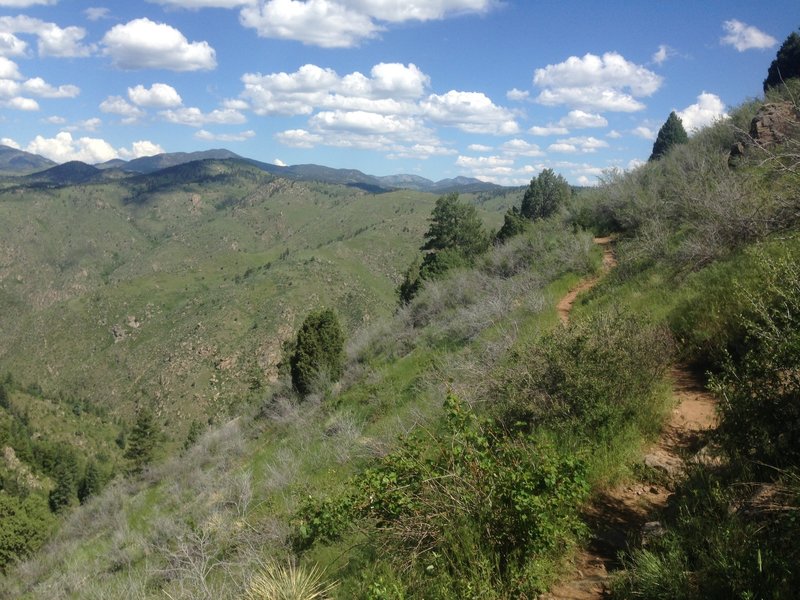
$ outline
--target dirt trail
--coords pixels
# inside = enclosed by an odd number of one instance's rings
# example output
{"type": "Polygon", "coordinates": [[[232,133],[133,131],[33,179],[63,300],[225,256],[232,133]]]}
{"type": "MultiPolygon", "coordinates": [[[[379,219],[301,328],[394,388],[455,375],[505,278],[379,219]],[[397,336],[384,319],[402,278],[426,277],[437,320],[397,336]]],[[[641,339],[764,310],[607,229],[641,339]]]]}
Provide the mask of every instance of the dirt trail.
{"type": "Polygon", "coordinates": [[[568,322],[570,312],[575,301],[580,294],[587,291],[596,285],[607,272],[616,265],[616,260],[611,247],[612,238],[608,237],[594,238],[593,242],[603,247],[603,252],[602,273],[598,276],[590,277],[582,281],[565,295],[557,304],[557,309],[561,322],[565,324],[568,322]]]}
{"type": "MultiPolygon", "coordinates": [[[[625,548],[630,537],[660,526],[655,520],[666,506],[670,492],[663,484],[640,483],[623,485],[607,490],[598,497],[589,508],[586,515],[592,537],[587,547],[576,556],[571,573],[548,593],[542,596],[542,600],[594,600],[606,597],[609,573],[620,566],[617,559],[619,552],[625,548]]],[[[679,474],[685,459],[697,453],[707,437],[707,433],[716,426],[715,400],[703,387],[698,378],[682,366],[675,366],[671,373],[675,403],[670,419],[657,441],[643,458],[645,464],[664,473],[669,477],[679,474]]],[[[595,238],[595,242],[604,247],[603,274],[583,280],[558,303],[559,316],[564,324],[568,321],[571,308],[578,295],[592,288],[616,263],[609,238],[595,238]]]]}

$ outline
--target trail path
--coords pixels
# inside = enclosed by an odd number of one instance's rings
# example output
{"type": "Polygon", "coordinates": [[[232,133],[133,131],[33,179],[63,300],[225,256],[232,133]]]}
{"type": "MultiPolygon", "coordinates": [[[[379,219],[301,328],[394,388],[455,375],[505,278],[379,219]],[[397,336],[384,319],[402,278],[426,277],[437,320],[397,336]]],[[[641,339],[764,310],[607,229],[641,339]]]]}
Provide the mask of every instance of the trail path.
{"type": "MultiPolygon", "coordinates": [[[[659,526],[655,521],[666,506],[670,492],[663,484],[640,482],[633,484],[626,484],[604,491],[589,507],[586,514],[592,537],[587,547],[578,554],[573,563],[572,572],[543,596],[541,600],[594,600],[607,597],[607,583],[610,572],[619,567],[617,556],[626,546],[629,537],[659,526]]],[[[708,432],[716,426],[715,400],[692,373],[682,366],[675,366],[671,373],[675,403],[670,419],[659,438],[643,458],[644,464],[664,472],[669,478],[679,474],[686,458],[696,453],[703,444],[708,432]]],[[[609,238],[595,238],[595,242],[604,248],[603,273],[580,282],[557,305],[561,321],[567,324],[572,306],[579,295],[595,286],[616,263],[609,238]]]]}

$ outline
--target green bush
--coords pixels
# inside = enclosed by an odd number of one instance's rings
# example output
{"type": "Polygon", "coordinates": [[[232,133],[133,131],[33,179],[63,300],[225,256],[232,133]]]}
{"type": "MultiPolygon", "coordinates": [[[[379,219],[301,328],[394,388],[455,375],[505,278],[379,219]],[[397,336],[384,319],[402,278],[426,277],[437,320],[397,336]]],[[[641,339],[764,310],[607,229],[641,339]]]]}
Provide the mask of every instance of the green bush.
{"type": "Polygon", "coordinates": [[[399,449],[357,477],[341,497],[318,501],[311,499],[297,512],[295,547],[305,550],[317,541],[332,542],[354,527],[366,532],[372,543],[389,550],[388,554],[412,590],[411,597],[464,597],[476,589],[493,590],[493,597],[508,597],[543,589],[546,564],[583,530],[577,511],[589,492],[583,463],[561,455],[553,448],[520,431],[508,431],[478,417],[452,395],[446,401],[446,426],[443,432],[428,439],[418,434],[407,437],[399,449]],[[433,594],[432,589],[449,590],[448,595],[433,594]]]}
{"type": "Polygon", "coordinates": [[[336,314],[330,309],[324,309],[309,313],[298,332],[295,344],[289,360],[292,383],[301,394],[310,393],[321,376],[325,376],[335,382],[342,376],[344,365],[344,336],[336,314]]]}
{"type": "Polygon", "coordinates": [[[27,557],[37,550],[48,537],[55,525],[55,519],[48,509],[46,501],[38,495],[32,494],[23,499],[18,499],[0,490],[0,572],[4,572],[13,562],[27,557]]]}

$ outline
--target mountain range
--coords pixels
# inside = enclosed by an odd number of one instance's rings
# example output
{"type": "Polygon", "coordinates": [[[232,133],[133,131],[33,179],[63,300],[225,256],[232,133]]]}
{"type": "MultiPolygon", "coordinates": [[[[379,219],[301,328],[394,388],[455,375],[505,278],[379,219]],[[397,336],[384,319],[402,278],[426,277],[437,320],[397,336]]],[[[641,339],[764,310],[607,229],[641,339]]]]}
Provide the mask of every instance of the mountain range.
{"type": "Polygon", "coordinates": [[[271,174],[297,181],[312,181],[350,186],[377,193],[398,189],[402,189],[443,194],[452,192],[471,193],[499,190],[502,186],[466,177],[459,177],[434,181],[417,175],[405,174],[382,176],[373,176],[354,169],[339,169],[313,164],[283,166],[267,163],[244,157],[225,149],[214,149],[205,151],[166,153],[129,160],[116,159],[93,165],[77,161],[58,164],[44,157],[6,146],[0,145],[0,175],[22,178],[25,185],[35,184],[46,185],[66,185],[101,181],[151,173],[191,162],[206,160],[224,160],[243,161],[271,174]]]}

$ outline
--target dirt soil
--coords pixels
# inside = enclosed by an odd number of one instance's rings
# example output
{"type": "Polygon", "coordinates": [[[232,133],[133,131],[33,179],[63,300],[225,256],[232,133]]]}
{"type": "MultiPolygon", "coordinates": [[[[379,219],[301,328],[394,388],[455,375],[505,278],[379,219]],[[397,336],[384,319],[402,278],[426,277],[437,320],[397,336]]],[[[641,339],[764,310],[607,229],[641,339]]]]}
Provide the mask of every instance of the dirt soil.
{"type": "MultiPolygon", "coordinates": [[[[542,596],[542,600],[593,600],[607,597],[609,573],[619,568],[618,557],[620,551],[625,549],[629,540],[659,529],[658,516],[666,508],[670,492],[663,482],[679,476],[685,461],[696,454],[705,442],[708,432],[716,426],[716,401],[704,388],[698,378],[684,367],[676,365],[671,372],[675,405],[669,421],[655,444],[651,447],[643,458],[645,464],[664,474],[659,483],[640,482],[624,484],[607,490],[600,494],[586,511],[586,517],[591,533],[591,538],[586,548],[576,556],[570,573],[548,593],[542,596]]],[[[604,247],[603,274],[583,280],[558,303],[558,310],[563,323],[568,321],[571,308],[578,295],[592,288],[616,263],[609,238],[596,238],[595,242],[604,247]]]]}

